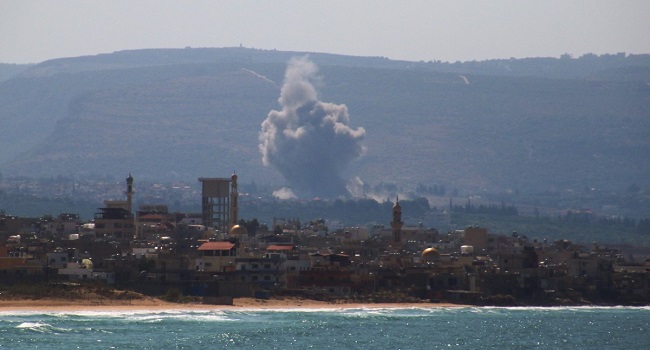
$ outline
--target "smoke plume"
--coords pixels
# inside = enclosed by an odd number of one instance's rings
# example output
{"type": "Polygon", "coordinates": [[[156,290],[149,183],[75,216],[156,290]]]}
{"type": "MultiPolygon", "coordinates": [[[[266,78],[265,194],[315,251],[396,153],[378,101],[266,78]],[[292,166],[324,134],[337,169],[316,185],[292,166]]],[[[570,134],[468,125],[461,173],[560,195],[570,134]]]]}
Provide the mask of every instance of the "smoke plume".
{"type": "Polygon", "coordinates": [[[262,124],[262,129],[259,136],[262,159],[265,166],[273,165],[282,174],[296,194],[301,197],[335,197],[347,194],[342,172],[350,163],[360,157],[364,151],[361,141],[365,135],[365,130],[360,127],[355,130],[349,127],[349,114],[346,106],[319,101],[315,85],[320,83],[317,66],[307,58],[293,58],[286,69],[284,81],[278,101],[281,107],[281,111],[271,110],[262,124]]]}

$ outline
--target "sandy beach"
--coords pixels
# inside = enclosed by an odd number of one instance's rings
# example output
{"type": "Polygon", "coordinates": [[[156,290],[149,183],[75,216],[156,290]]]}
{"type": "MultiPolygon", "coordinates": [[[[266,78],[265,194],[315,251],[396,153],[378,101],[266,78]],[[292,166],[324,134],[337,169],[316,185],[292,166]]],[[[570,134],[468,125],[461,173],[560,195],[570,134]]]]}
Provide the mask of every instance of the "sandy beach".
{"type": "Polygon", "coordinates": [[[55,312],[86,311],[132,311],[141,310],[145,311],[168,310],[224,310],[269,309],[294,309],[298,308],[311,309],[320,309],[324,308],[339,309],[370,308],[408,308],[412,307],[423,308],[448,307],[461,307],[465,305],[442,303],[336,303],[298,298],[267,299],[241,298],[235,298],[232,305],[216,305],[192,303],[172,303],[153,298],[134,300],[113,300],[91,301],[86,300],[76,301],[55,299],[41,300],[26,300],[22,299],[8,300],[0,300],[0,312],[22,311],[55,312]]]}

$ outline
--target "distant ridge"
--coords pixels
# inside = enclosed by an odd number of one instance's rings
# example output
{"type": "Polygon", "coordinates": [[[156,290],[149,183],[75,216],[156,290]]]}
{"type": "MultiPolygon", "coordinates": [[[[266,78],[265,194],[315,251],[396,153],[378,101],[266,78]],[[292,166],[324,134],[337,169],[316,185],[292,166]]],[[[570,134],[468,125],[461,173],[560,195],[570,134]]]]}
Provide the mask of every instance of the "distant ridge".
{"type": "Polygon", "coordinates": [[[366,128],[366,154],[345,171],[349,179],[357,175],[364,183],[437,184],[477,190],[534,192],[592,187],[621,191],[633,184],[650,188],[650,83],[650,55],[609,55],[574,58],[538,58],[455,63],[394,61],[383,57],[357,57],[340,55],[239,48],[191,48],[134,50],[44,61],[0,83],[0,111],[5,131],[0,139],[0,172],[7,176],[22,175],[36,177],[67,176],[78,177],[135,172],[140,178],[163,179],[191,179],[203,176],[224,176],[236,169],[240,179],[282,185],[284,181],[274,168],[263,168],[258,147],[259,126],[271,110],[276,108],[287,60],[307,54],[319,66],[323,84],[319,88],[320,100],[348,106],[351,126],[366,128]]]}
{"type": "Polygon", "coordinates": [[[174,49],[150,49],[118,51],[113,53],[67,58],[52,59],[42,63],[25,73],[25,76],[42,76],[60,73],[69,73],[107,69],[120,69],[157,66],[214,63],[247,63],[286,64],[292,57],[308,55],[312,60],[326,62],[331,65],[372,67],[381,68],[398,68],[409,63],[402,61],[393,61],[383,57],[358,57],[333,54],[252,49],[248,48],[233,47],[229,48],[196,48],[174,49]]]}

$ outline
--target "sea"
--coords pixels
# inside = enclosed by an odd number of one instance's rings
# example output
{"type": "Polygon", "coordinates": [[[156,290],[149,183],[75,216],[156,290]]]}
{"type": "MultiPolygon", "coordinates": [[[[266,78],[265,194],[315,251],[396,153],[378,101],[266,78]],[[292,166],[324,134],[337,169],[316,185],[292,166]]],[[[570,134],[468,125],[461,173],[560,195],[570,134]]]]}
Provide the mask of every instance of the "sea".
{"type": "Polygon", "coordinates": [[[370,308],[346,309],[329,308],[319,309],[243,310],[94,311],[50,312],[0,311],[0,349],[281,349],[574,349],[650,349],[650,307],[477,307],[421,308],[380,309],[370,308]]]}

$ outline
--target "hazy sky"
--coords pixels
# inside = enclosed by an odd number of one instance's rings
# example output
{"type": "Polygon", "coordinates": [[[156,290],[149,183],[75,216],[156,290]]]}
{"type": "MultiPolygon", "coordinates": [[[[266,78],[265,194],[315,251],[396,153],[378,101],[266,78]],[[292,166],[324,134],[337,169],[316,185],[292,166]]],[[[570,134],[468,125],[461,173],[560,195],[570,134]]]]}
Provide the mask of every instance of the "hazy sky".
{"type": "Polygon", "coordinates": [[[224,1],[121,0],[101,1],[79,0],[0,0],[0,63],[34,63],[53,58],[86,55],[141,48],[225,47],[241,45],[254,48],[334,53],[364,56],[384,56],[392,59],[459,61],[517,57],[557,57],[566,52],[577,57],[585,53],[650,53],[650,1],[601,0],[491,0],[487,1],[437,0],[384,1],[380,0],[224,1]]]}

